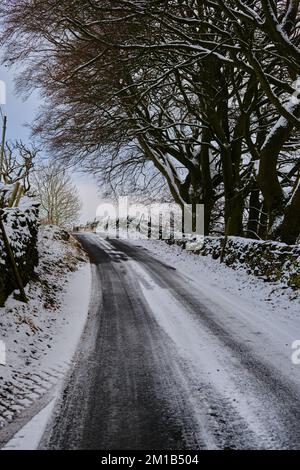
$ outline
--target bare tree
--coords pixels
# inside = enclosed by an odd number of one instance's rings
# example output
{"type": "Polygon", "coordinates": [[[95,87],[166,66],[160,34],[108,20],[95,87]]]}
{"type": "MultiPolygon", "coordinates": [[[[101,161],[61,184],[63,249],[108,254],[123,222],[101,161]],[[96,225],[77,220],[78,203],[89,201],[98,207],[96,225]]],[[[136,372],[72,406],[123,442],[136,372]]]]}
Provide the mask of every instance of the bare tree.
{"type": "Polygon", "coordinates": [[[82,205],[77,188],[72,181],[70,175],[60,168],[56,166],[49,165],[38,169],[34,174],[33,183],[33,193],[37,201],[40,205],[40,215],[41,219],[44,223],[57,225],[68,228],[78,221],[82,205]]]}
{"type": "Polygon", "coordinates": [[[6,204],[2,198],[1,205],[6,205],[10,207],[18,205],[23,195],[28,193],[30,191],[31,183],[31,177],[39,150],[33,145],[25,144],[21,141],[9,142],[6,143],[2,164],[2,172],[1,176],[3,180],[6,190],[6,204]]]}
{"type": "Polygon", "coordinates": [[[24,192],[28,192],[30,189],[30,175],[33,169],[39,150],[35,145],[27,145],[21,141],[7,142],[4,157],[2,172],[3,179],[6,184],[14,184],[18,182],[22,183],[24,192]]]}

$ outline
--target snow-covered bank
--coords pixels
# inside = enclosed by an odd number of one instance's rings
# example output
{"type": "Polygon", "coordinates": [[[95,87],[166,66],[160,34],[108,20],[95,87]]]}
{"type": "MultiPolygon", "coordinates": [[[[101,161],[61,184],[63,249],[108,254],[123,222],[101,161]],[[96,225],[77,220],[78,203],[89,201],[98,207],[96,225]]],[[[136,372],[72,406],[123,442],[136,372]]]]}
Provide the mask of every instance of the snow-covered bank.
{"type": "Polygon", "coordinates": [[[56,401],[54,398],[23,427],[13,437],[5,446],[2,450],[37,450],[42,436],[46,429],[48,422],[50,419],[53,412],[56,401]]]}
{"type": "Polygon", "coordinates": [[[65,232],[53,227],[41,227],[38,243],[40,262],[36,270],[37,280],[28,284],[26,290],[29,300],[28,305],[17,301],[11,296],[0,310],[0,340],[4,343],[6,351],[6,363],[0,366],[0,427],[0,444],[3,443],[54,397],[69,366],[85,324],[87,316],[90,296],[90,267],[85,254],[76,241],[65,232]],[[32,413],[27,411],[33,409],[32,413]]]}
{"type": "Polygon", "coordinates": [[[249,273],[245,267],[241,266],[235,269],[220,263],[219,259],[215,260],[208,256],[200,256],[175,245],[168,245],[164,241],[148,240],[131,240],[132,243],[144,247],[159,259],[174,267],[179,271],[197,281],[200,285],[212,287],[215,293],[223,293],[233,297],[236,303],[241,302],[254,310],[259,310],[263,311],[265,315],[270,316],[277,314],[283,317],[290,317],[294,322],[296,318],[300,320],[300,292],[277,282],[265,282],[265,280],[249,273]]]}
{"type": "MultiPolygon", "coordinates": [[[[266,282],[281,283],[283,288],[288,286],[296,289],[300,288],[300,245],[289,245],[275,241],[268,241],[256,240],[239,237],[228,237],[228,239],[223,257],[223,262],[234,269],[238,269],[242,266],[247,270],[248,274],[252,274],[263,279],[266,282]]],[[[210,256],[214,259],[220,259],[224,237],[205,237],[204,244],[199,253],[204,256],[210,256]]]]}

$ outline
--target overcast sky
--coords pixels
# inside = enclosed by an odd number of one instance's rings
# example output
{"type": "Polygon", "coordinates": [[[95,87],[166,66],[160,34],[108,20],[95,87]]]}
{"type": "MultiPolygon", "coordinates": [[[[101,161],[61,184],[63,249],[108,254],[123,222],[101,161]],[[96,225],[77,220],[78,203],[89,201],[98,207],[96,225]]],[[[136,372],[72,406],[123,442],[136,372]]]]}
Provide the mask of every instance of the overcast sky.
{"type": "MultiPolygon", "coordinates": [[[[1,106],[3,113],[7,115],[7,140],[21,139],[25,142],[29,142],[31,137],[31,133],[28,127],[34,118],[41,104],[41,99],[38,93],[34,93],[26,100],[16,95],[14,83],[14,70],[5,68],[0,64],[0,80],[4,81],[6,85],[6,104],[1,106]]],[[[96,184],[92,177],[81,175],[76,173],[73,179],[79,190],[83,205],[81,220],[84,224],[88,220],[94,220],[96,213],[96,209],[100,201],[96,184]]]]}

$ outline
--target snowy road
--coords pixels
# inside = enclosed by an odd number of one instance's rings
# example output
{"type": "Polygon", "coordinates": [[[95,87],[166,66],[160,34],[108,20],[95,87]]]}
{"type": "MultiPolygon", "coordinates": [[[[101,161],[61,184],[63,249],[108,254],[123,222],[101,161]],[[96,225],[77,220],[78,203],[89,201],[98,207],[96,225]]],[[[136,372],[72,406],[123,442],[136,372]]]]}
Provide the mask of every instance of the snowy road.
{"type": "Polygon", "coordinates": [[[77,236],[91,258],[93,274],[92,297],[88,322],[63,394],[56,408],[55,416],[39,447],[51,449],[157,449],[300,448],[300,369],[292,364],[290,346],[296,333],[289,327],[251,315],[224,297],[223,307],[212,289],[205,290],[197,281],[164,264],[143,249],[127,242],[104,240],[92,233],[77,236]]]}

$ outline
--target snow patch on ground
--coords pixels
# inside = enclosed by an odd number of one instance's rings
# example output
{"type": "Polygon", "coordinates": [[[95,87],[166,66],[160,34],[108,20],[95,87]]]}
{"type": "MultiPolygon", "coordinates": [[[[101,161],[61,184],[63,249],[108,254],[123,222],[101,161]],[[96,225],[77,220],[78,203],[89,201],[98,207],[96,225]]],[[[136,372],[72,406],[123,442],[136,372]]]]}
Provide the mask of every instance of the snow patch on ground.
{"type": "Polygon", "coordinates": [[[232,294],[232,301],[239,302],[253,310],[262,310],[266,316],[271,317],[275,315],[291,319],[293,323],[300,318],[300,294],[299,290],[294,290],[279,283],[266,282],[256,276],[247,273],[246,269],[242,266],[237,269],[233,269],[208,256],[200,256],[188,251],[183,250],[181,247],[174,245],[168,245],[164,241],[150,240],[130,240],[130,242],[147,249],[160,260],[174,267],[183,274],[191,278],[204,287],[210,286],[216,294],[223,295],[228,299],[228,295],[232,294]]]}
{"type": "Polygon", "coordinates": [[[44,408],[17,433],[11,440],[2,450],[37,450],[41,437],[45,431],[49,420],[51,416],[54,409],[55,403],[55,399],[54,399],[44,408]]]}

